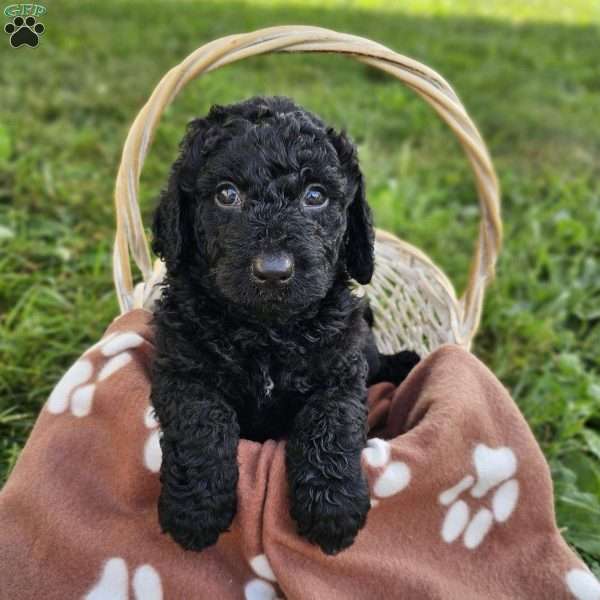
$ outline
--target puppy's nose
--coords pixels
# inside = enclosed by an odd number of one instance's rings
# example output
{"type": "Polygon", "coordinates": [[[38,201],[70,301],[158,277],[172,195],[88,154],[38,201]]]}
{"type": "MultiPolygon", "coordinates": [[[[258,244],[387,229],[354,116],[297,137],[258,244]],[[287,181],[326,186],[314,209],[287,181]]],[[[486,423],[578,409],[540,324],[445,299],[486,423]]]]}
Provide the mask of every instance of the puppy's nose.
{"type": "Polygon", "coordinates": [[[288,282],[292,275],[294,266],[292,259],[288,254],[282,253],[278,254],[262,254],[255,258],[252,263],[252,273],[257,280],[262,283],[267,283],[282,284],[288,282]]]}

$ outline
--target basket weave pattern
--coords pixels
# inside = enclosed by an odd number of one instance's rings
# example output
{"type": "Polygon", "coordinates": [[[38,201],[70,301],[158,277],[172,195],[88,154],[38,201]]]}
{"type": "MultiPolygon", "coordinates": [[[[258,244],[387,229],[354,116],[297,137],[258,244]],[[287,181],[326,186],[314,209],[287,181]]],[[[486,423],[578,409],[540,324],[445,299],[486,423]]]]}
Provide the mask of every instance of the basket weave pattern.
{"type": "Polygon", "coordinates": [[[390,353],[409,348],[425,356],[443,343],[450,342],[469,348],[478,327],[486,284],[493,278],[495,265],[501,242],[501,227],[498,180],[484,142],[451,86],[437,73],[424,65],[368,39],[310,26],[281,26],[221,38],[199,48],[163,77],[133,123],[126,140],[117,177],[115,196],[117,228],[113,257],[114,281],[122,313],[141,306],[151,310],[159,291],[157,286],[164,274],[164,265],[159,261],[152,262],[138,203],[139,177],[156,127],[163,112],[187,83],[203,74],[248,57],[273,52],[322,52],[343,54],[388,73],[402,82],[428,102],[455,134],[467,156],[475,179],[481,215],[480,227],[466,290],[459,300],[451,283],[441,270],[420,250],[384,231],[376,231],[376,267],[372,282],[361,291],[368,294],[375,316],[375,333],[380,351],[390,353]],[[131,256],[141,273],[143,281],[134,286],[131,268],[131,256]]]}

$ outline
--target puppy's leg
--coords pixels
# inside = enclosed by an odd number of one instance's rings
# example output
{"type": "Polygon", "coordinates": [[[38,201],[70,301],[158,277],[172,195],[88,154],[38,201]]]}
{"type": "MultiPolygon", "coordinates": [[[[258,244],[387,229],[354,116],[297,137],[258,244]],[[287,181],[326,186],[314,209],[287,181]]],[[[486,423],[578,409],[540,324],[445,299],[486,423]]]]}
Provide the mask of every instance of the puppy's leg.
{"type": "Polygon", "coordinates": [[[236,512],[236,490],[238,478],[237,449],[239,438],[239,427],[236,415],[232,408],[213,391],[206,390],[202,385],[186,383],[175,377],[168,377],[163,374],[155,379],[152,393],[152,401],[162,430],[161,445],[163,456],[160,475],[162,486],[158,505],[159,521],[163,531],[168,533],[185,549],[200,550],[215,543],[221,533],[227,530],[236,512]]]}
{"type": "Polygon", "coordinates": [[[367,432],[366,417],[366,392],[363,379],[359,384],[338,386],[332,386],[311,399],[297,415],[286,448],[286,465],[291,498],[291,515],[297,523],[298,533],[320,546],[325,553],[334,554],[351,545],[359,529],[364,525],[370,504],[368,486],[361,469],[361,452],[366,443],[367,432]]]}
{"type": "Polygon", "coordinates": [[[374,381],[381,368],[381,356],[378,350],[373,332],[370,328],[365,336],[365,343],[363,348],[363,352],[368,365],[368,376],[367,380],[369,386],[374,381]]]}
{"type": "Polygon", "coordinates": [[[366,302],[363,314],[363,318],[369,329],[365,336],[365,343],[363,349],[369,368],[368,381],[369,386],[379,382],[391,382],[398,386],[406,378],[412,369],[420,360],[419,355],[411,351],[402,351],[392,355],[386,355],[379,353],[373,332],[374,322],[374,316],[370,305],[366,302]]]}
{"type": "Polygon", "coordinates": [[[420,359],[419,355],[411,351],[402,351],[392,355],[378,354],[379,363],[377,371],[369,375],[368,386],[383,381],[391,382],[396,385],[400,385],[415,366],[419,363],[420,359]]]}

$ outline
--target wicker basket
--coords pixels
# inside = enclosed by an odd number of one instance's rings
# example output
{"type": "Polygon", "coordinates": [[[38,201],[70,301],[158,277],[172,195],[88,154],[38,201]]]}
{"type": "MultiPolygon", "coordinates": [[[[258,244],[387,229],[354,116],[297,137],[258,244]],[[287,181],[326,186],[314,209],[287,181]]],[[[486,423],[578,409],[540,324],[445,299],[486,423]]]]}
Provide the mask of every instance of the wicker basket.
{"type": "Polygon", "coordinates": [[[227,36],[202,46],[164,76],[135,120],[127,136],[117,177],[115,193],[117,228],[113,259],[115,285],[122,313],[138,307],[151,309],[159,291],[158,285],[164,274],[164,265],[159,261],[152,262],[138,204],[139,176],[157,124],[163,111],[189,81],[205,73],[248,57],[273,52],[323,52],[343,54],[389,73],[404,83],[429,103],[454,132],[468,157],[475,179],[481,215],[481,220],[467,288],[460,299],[446,276],[423,252],[388,233],[378,230],[376,237],[376,266],[373,281],[363,289],[369,295],[375,316],[375,332],[380,351],[392,353],[408,348],[424,356],[443,343],[451,342],[469,348],[479,323],[485,287],[494,275],[494,268],[501,242],[501,226],[498,183],[493,166],[482,138],[450,85],[432,69],[370,40],[317,27],[303,26],[283,26],[259,30],[251,33],[227,36]],[[130,261],[130,252],[144,280],[134,287],[130,261]]]}

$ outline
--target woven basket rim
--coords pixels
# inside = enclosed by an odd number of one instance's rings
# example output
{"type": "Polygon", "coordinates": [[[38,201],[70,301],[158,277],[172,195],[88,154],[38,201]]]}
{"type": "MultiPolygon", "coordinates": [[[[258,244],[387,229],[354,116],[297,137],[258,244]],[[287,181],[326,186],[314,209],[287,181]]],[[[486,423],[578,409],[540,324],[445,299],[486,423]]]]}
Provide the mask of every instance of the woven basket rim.
{"type": "MultiPolygon", "coordinates": [[[[203,74],[248,57],[270,53],[288,52],[335,53],[347,56],[391,74],[424,99],[448,125],[466,153],[475,181],[481,216],[477,241],[471,262],[468,284],[458,303],[463,333],[470,339],[478,329],[485,287],[493,279],[496,260],[501,246],[502,232],[499,185],[493,165],[482,137],[451,86],[431,68],[369,39],[312,26],[292,25],[265,28],[252,32],[225,36],[202,46],[165,74],[132,124],[125,142],[115,188],[117,228],[113,257],[114,280],[121,311],[126,312],[135,306],[133,279],[129,253],[140,270],[145,284],[156,283],[156,270],[153,266],[138,203],[139,178],[155,129],[164,110],[187,83],[203,74]]],[[[448,278],[423,252],[419,251],[419,260],[424,259],[438,270],[453,290],[448,278]]]]}

